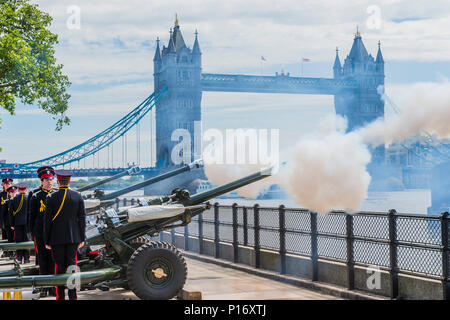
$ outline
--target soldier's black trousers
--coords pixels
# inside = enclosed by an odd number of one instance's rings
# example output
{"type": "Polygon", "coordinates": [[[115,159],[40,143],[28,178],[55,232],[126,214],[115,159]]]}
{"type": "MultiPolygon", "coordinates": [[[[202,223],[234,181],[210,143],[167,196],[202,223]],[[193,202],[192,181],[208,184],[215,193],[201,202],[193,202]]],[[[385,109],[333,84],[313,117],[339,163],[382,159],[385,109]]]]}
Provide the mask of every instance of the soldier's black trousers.
{"type": "MultiPolygon", "coordinates": [[[[14,231],[14,238],[15,242],[24,242],[29,240],[26,231],[26,227],[24,226],[15,226],[14,231]]],[[[29,250],[16,250],[16,257],[19,262],[23,260],[29,260],[29,250]]]]}
{"type": "Polygon", "coordinates": [[[14,232],[8,225],[7,230],[8,243],[9,242],[15,242],[14,237],[14,232]]]}
{"type": "MultiPolygon", "coordinates": [[[[52,251],[53,257],[55,264],[55,274],[64,274],[69,266],[76,266],[77,260],[77,248],[78,244],[65,244],[61,245],[52,245],[52,251]]],[[[65,296],[64,292],[65,286],[57,286],[57,300],[65,300],[65,296]]],[[[76,288],[70,289],[68,291],[69,300],[77,300],[76,288]]]]}
{"type": "Polygon", "coordinates": [[[38,263],[39,267],[39,274],[41,275],[45,275],[54,274],[54,263],[51,250],[46,249],[44,240],[40,237],[35,237],[34,240],[35,243],[36,259],[38,263]]]}
{"type": "Polygon", "coordinates": [[[8,238],[8,234],[6,228],[2,228],[2,240],[7,240],[8,238]]]}

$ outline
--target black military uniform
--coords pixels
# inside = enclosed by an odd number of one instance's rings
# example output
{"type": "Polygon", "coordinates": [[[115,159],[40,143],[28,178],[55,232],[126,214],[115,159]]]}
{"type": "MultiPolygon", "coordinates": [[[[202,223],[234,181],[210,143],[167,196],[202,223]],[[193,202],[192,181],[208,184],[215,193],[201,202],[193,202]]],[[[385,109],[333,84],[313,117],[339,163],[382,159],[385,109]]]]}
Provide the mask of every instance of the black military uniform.
{"type": "MultiPolygon", "coordinates": [[[[6,213],[7,209],[7,205],[6,200],[8,200],[10,196],[9,197],[9,193],[5,190],[3,190],[0,194],[0,226],[2,233],[2,239],[6,240],[7,238],[8,240],[8,233],[6,227],[5,219],[7,219],[6,213]]],[[[4,178],[2,181],[3,185],[5,183],[12,183],[13,179],[8,178],[4,178]]]]}
{"type": "MultiPolygon", "coordinates": [[[[28,239],[29,215],[27,205],[28,201],[26,193],[21,193],[20,192],[26,192],[28,185],[21,183],[17,185],[19,190],[19,194],[11,200],[10,209],[9,220],[10,218],[10,224],[13,229],[14,239],[15,242],[24,242],[30,240],[28,239]]],[[[16,258],[19,263],[29,263],[29,250],[16,250],[16,258]]]]}
{"type": "Polygon", "coordinates": [[[53,261],[51,255],[51,251],[45,248],[44,234],[43,232],[45,213],[45,205],[46,199],[48,195],[53,193],[55,191],[53,189],[49,191],[41,188],[41,190],[33,194],[32,198],[30,201],[30,228],[33,239],[35,243],[35,247],[36,253],[41,275],[52,274],[52,269],[54,268],[53,261]]]}
{"type": "MultiPolygon", "coordinates": [[[[37,172],[38,176],[41,180],[41,181],[45,178],[50,177],[54,178],[53,177],[55,173],[53,168],[49,166],[44,166],[37,169],[37,172]]],[[[31,213],[31,207],[30,209],[31,204],[32,196],[36,193],[42,190],[42,184],[41,186],[30,191],[28,195],[28,203],[27,205],[29,209],[28,209],[31,213]]],[[[30,226],[30,233],[32,230],[31,225],[30,226]]],[[[30,222],[31,223],[31,219],[30,222]]]]}
{"type": "MultiPolygon", "coordinates": [[[[54,273],[54,262],[52,256],[51,250],[48,250],[45,246],[44,235],[43,230],[45,214],[45,203],[48,195],[54,192],[54,189],[46,190],[41,186],[40,188],[33,190],[33,194],[29,200],[30,230],[34,243],[36,255],[36,262],[39,266],[39,275],[48,275],[54,273]]],[[[37,170],[38,177],[42,180],[53,177],[55,173],[53,168],[46,166],[47,167],[42,167],[37,170]]],[[[56,296],[56,288],[50,288],[48,289],[42,289],[40,295],[42,297],[47,297],[47,292],[51,295],[56,296]]]]}
{"type": "Polygon", "coordinates": [[[3,217],[5,225],[6,231],[7,229],[7,234],[8,242],[13,243],[11,242],[15,242],[14,237],[14,232],[11,228],[11,215],[13,214],[12,207],[12,200],[14,200],[15,194],[17,192],[17,188],[16,186],[12,186],[7,190],[9,194],[9,199],[5,201],[6,208],[7,209],[3,211],[3,217]]]}
{"type": "Polygon", "coordinates": [[[41,190],[41,187],[31,190],[28,194],[28,198],[27,196],[28,201],[27,205],[30,218],[29,220],[30,224],[28,228],[29,232],[30,232],[30,236],[34,243],[35,250],[35,254],[36,258],[35,261],[35,265],[38,265],[38,261],[36,249],[36,242],[34,241],[34,237],[31,233],[32,228],[31,227],[31,201],[33,194],[41,190]]]}
{"type": "MultiPolygon", "coordinates": [[[[53,254],[53,258],[55,262],[55,274],[64,274],[69,266],[76,265],[78,245],[85,240],[86,216],[84,201],[80,193],[72,190],[67,187],[61,187],[58,191],[49,195],[45,204],[44,237],[45,244],[50,246],[53,254]]],[[[56,171],[58,181],[70,181],[70,177],[74,174],[67,170],[56,171]]],[[[64,300],[64,286],[57,286],[57,300],[64,300]]],[[[76,289],[68,289],[69,300],[76,300],[76,289]]]]}
{"type": "Polygon", "coordinates": [[[2,239],[6,240],[7,238],[8,240],[8,232],[7,234],[5,219],[7,218],[6,214],[7,210],[7,201],[9,198],[9,193],[6,191],[2,191],[0,194],[0,222],[0,226],[2,230],[2,239]]]}
{"type": "MultiPolygon", "coordinates": [[[[31,201],[34,194],[42,190],[42,186],[38,187],[40,188],[36,188],[34,189],[29,191],[27,199],[28,199],[27,206],[29,212],[31,217],[31,201]]],[[[32,231],[31,226],[31,219],[30,220],[29,230],[30,232],[32,231]]]]}

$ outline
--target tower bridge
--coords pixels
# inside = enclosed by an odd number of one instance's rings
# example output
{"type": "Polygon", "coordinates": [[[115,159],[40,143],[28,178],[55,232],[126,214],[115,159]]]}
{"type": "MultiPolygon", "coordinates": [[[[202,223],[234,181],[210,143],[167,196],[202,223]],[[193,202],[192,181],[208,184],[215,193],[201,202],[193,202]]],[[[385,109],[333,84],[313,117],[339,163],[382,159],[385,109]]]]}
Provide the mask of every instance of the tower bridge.
{"type": "MultiPolygon", "coordinates": [[[[171,141],[173,131],[181,127],[189,131],[190,135],[194,136],[194,121],[201,121],[201,100],[203,91],[232,92],[276,93],[297,94],[320,94],[333,95],[336,113],[348,119],[348,130],[352,130],[366,123],[384,116],[384,102],[381,98],[380,93],[384,92],[384,61],[379,43],[377,55],[375,59],[366,50],[359,31],[355,35],[352,47],[342,66],[337,49],[333,68],[333,78],[292,77],[284,73],[273,76],[263,76],[232,74],[220,74],[202,73],[202,56],[197,31],[192,49],[186,45],[177,19],[174,26],[170,31],[169,44],[161,46],[158,38],[154,58],[154,88],[156,93],[163,88],[167,88],[167,94],[157,102],[156,113],[156,154],[158,167],[165,167],[173,165],[170,155],[173,148],[179,141],[171,141]]],[[[384,162],[384,146],[372,150],[373,162],[384,162]]],[[[192,145],[191,154],[194,158],[194,150],[192,145]]]]}
{"type": "MultiPolygon", "coordinates": [[[[186,45],[178,20],[176,20],[168,41],[167,45],[162,45],[158,37],[154,58],[154,93],[128,114],[113,125],[92,138],[75,147],[51,157],[25,164],[5,164],[0,166],[14,169],[1,171],[0,176],[9,175],[18,178],[29,177],[35,168],[43,164],[49,164],[55,166],[69,166],[89,157],[93,158],[93,169],[77,168],[78,176],[107,175],[125,168],[95,168],[95,155],[108,148],[108,166],[110,154],[109,149],[117,139],[122,138],[122,159],[126,158],[127,149],[124,140],[125,134],[148,114],[154,114],[155,122],[156,159],[154,163],[143,164],[138,162],[148,177],[176,166],[171,159],[171,151],[178,141],[172,141],[172,131],[184,127],[194,138],[194,123],[201,120],[202,91],[304,94],[318,94],[333,95],[336,113],[347,118],[349,131],[384,115],[384,101],[379,97],[384,88],[384,61],[379,44],[376,59],[366,51],[360,32],[355,33],[352,47],[342,66],[337,48],[333,68],[333,78],[293,77],[283,73],[272,76],[262,76],[235,74],[215,74],[202,72],[202,54],[197,31],[192,49],[186,45]]],[[[197,173],[198,176],[186,175],[165,183],[185,185],[198,178],[204,178],[203,173],[197,173]]],[[[384,162],[384,146],[371,151],[375,162],[384,162]]],[[[196,156],[192,145],[192,161],[196,156]]],[[[161,185],[155,184],[153,188],[159,189],[161,185]]]]}

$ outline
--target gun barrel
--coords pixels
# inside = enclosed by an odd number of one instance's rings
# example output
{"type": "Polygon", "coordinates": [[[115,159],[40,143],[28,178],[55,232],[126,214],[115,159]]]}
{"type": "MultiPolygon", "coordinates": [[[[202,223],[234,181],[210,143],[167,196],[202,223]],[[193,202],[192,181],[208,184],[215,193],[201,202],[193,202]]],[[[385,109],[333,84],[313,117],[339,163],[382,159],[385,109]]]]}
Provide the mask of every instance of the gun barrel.
{"type": "Polygon", "coordinates": [[[250,175],[245,177],[217,187],[191,196],[189,200],[184,204],[188,206],[196,205],[216,197],[222,195],[239,188],[257,181],[268,177],[272,175],[272,167],[270,168],[264,169],[259,172],[250,175]]]}
{"type": "Polygon", "coordinates": [[[68,280],[69,280],[76,276],[79,276],[80,284],[87,284],[96,281],[112,279],[120,275],[121,267],[117,266],[111,266],[113,267],[78,273],[70,273],[58,275],[48,275],[4,277],[0,277],[0,288],[13,288],[36,287],[45,287],[66,285],[68,280]]]}
{"type": "Polygon", "coordinates": [[[18,242],[0,243],[0,249],[4,251],[26,250],[28,250],[34,249],[34,242],[32,241],[29,241],[25,242],[18,242]]]}
{"type": "Polygon", "coordinates": [[[197,168],[201,168],[204,164],[200,161],[196,161],[192,163],[184,166],[177,169],[173,170],[167,172],[151,178],[139,183],[135,184],[131,186],[106,195],[100,198],[102,200],[110,200],[125,194],[142,188],[155,183],[169,178],[184,172],[190,171],[197,168]]]}
{"type": "Polygon", "coordinates": [[[141,170],[138,166],[134,166],[120,173],[91,184],[85,186],[78,189],[76,190],[80,192],[81,192],[89,190],[112,181],[128,175],[138,174],[141,170]]]}

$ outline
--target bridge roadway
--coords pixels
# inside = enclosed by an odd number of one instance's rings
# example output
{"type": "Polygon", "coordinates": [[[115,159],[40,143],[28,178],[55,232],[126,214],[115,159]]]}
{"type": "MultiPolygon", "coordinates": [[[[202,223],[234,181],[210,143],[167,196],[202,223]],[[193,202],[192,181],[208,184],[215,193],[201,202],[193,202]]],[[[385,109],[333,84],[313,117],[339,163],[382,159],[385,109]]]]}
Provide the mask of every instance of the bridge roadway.
{"type": "MultiPolygon", "coordinates": [[[[74,172],[74,177],[100,177],[111,176],[123,172],[130,168],[128,167],[124,168],[109,168],[87,169],[69,169],[74,172]]],[[[23,170],[18,170],[0,171],[0,180],[7,177],[15,179],[22,179],[37,178],[36,169],[21,169],[23,170]]],[[[155,175],[159,174],[159,169],[155,167],[150,167],[146,168],[141,168],[141,174],[149,177],[155,175]]],[[[64,169],[68,169],[67,167],[64,169]]]]}
{"type": "Polygon", "coordinates": [[[344,91],[353,91],[358,89],[359,85],[356,80],[350,79],[317,78],[299,77],[293,77],[283,74],[272,76],[239,75],[221,74],[216,74],[202,73],[201,82],[202,91],[227,92],[243,92],[266,93],[310,94],[318,94],[333,95],[344,91]]]}
{"type": "MultiPolygon", "coordinates": [[[[188,291],[201,291],[203,300],[314,300],[335,300],[339,298],[280,282],[249,274],[245,272],[223,267],[217,265],[186,258],[188,270],[188,278],[186,283],[184,289],[188,291]]],[[[96,290],[78,292],[78,300],[139,300],[131,291],[127,291],[123,289],[113,289],[107,292],[96,290]]],[[[31,300],[39,296],[31,294],[29,291],[23,291],[23,300],[31,300]]],[[[11,267],[5,266],[0,266],[0,271],[9,269],[11,267]]],[[[44,300],[55,300],[54,296],[41,299],[44,300]]],[[[33,256],[30,263],[34,264],[33,256]]],[[[7,260],[1,259],[2,263],[7,260]]]]}

